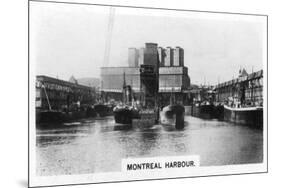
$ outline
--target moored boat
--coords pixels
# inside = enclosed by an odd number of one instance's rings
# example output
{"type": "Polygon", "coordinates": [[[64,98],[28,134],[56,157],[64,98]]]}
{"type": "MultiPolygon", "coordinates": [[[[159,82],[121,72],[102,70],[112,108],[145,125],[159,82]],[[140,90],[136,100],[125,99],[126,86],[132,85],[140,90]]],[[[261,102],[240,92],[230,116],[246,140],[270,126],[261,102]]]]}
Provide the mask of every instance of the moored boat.
{"type": "Polygon", "coordinates": [[[113,109],[114,118],[116,123],[121,124],[132,125],[133,119],[138,118],[139,118],[139,110],[134,104],[132,95],[133,95],[131,86],[130,85],[126,85],[125,77],[125,73],[124,71],[123,86],[123,102],[118,105],[115,107],[113,109]]]}
{"type": "Polygon", "coordinates": [[[80,104],[80,101],[74,102],[72,104],[68,105],[63,105],[54,109],[51,105],[46,89],[44,85],[42,85],[42,86],[44,90],[48,105],[48,109],[46,109],[36,108],[36,126],[39,127],[57,126],[57,125],[65,122],[69,122],[88,117],[93,117],[97,116],[95,111],[91,105],[80,104]]]}
{"type": "Polygon", "coordinates": [[[177,104],[172,104],[163,108],[163,109],[160,113],[160,122],[162,125],[166,125],[173,126],[177,129],[183,129],[184,127],[184,119],[185,109],[183,105],[177,104]]]}
{"type": "Polygon", "coordinates": [[[113,111],[115,120],[116,123],[123,124],[132,124],[133,119],[135,119],[139,118],[139,111],[135,108],[131,106],[125,105],[123,106],[116,106],[113,111]]]}
{"type": "Polygon", "coordinates": [[[94,111],[96,112],[97,116],[102,117],[103,117],[107,116],[112,115],[112,109],[109,105],[103,104],[98,104],[94,105],[94,111]]]}
{"type": "Polygon", "coordinates": [[[219,119],[219,120],[223,119],[223,105],[217,104],[219,105],[215,105],[211,103],[207,102],[203,103],[199,103],[195,104],[192,106],[192,110],[191,115],[195,117],[198,117],[204,119],[219,119]]]}
{"type": "Polygon", "coordinates": [[[63,126],[63,123],[67,123],[86,118],[92,116],[90,117],[94,117],[93,114],[94,116],[93,112],[90,113],[86,110],[71,111],[67,112],[55,110],[45,110],[43,111],[37,111],[36,114],[36,127],[39,128],[50,128],[48,127],[57,128],[63,126]]]}
{"type": "Polygon", "coordinates": [[[247,125],[256,128],[263,128],[263,107],[232,107],[225,105],[224,106],[224,120],[239,124],[247,125]]]}

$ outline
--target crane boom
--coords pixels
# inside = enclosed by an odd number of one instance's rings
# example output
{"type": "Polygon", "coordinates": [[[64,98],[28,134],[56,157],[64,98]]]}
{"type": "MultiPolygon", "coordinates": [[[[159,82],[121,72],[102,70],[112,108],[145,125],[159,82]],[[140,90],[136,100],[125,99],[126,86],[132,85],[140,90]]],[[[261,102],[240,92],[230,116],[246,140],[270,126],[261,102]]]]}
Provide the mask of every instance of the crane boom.
{"type": "Polygon", "coordinates": [[[109,18],[108,22],[108,26],[106,38],[105,47],[104,59],[103,66],[107,67],[109,63],[109,59],[111,47],[112,33],[114,21],[115,13],[115,9],[114,7],[110,7],[109,18]]]}

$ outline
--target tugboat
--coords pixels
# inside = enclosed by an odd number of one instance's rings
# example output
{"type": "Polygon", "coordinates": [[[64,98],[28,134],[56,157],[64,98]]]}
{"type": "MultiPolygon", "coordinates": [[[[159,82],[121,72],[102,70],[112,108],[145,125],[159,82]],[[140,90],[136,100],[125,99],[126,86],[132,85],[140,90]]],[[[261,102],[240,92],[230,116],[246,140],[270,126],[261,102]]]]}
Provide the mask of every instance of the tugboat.
{"type": "Polygon", "coordinates": [[[139,117],[139,112],[136,107],[125,105],[119,105],[114,108],[114,114],[115,122],[121,124],[132,124],[132,120],[134,119],[138,119],[139,117]]]}
{"type": "Polygon", "coordinates": [[[170,98],[170,105],[164,107],[162,111],[160,113],[160,123],[163,125],[168,126],[172,125],[173,126],[177,129],[183,129],[184,127],[184,119],[185,109],[183,105],[175,103],[175,98],[173,94],[173,93],[170,94],[172,95],[170,98]]]}
{"type": "Polygon", "coordinates": [[[194,104],[193,103],[192,110],[192,116],[201,118],[206,119],[211,119],[211,114],[213,110],[213,105],[209,104],[209,103],[205,101],[203,102],[198,102],[194,104]]]}
{"type": "Polygon", "coordinates": [[[121,124],[132,124],[133,119],[135,119],[139,118],[139,111],[133,104],[132,90],[130,85],[126,85],[125,77],[125,73],[124,73],[123,92],[123,103],[116,106],[113,110],[115,122],[121,124]]]}
{"type": "Polygon", "coordinates": [[[223,105],[219,104],[220,103],[215,103],[215,93],[212,89],[204,87],[203,90],[202,94],[200,94],[200,97],[194,100],[192,107],[191,114],[192,116],[204,119],[215,119],[222,120],[223,118],[223,105]]]}

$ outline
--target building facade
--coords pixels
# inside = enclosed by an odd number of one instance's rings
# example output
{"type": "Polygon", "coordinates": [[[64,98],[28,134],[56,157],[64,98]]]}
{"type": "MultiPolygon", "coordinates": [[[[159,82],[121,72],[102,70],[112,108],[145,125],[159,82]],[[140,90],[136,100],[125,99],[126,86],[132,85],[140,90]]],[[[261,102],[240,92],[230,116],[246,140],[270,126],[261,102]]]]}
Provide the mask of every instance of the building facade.
{"type": "Polygon", "coordinates": [[[165,66],[169,66],[167,67],[172,66],[173,66],[174,55],[174,51],[173,48],[169,47],[168,46],[165,50],[164,67],[165,66]]]}
{"type": "Polygon", "coordinates": [[[166,54],[165,53],[165,49],[161,47],[158,47],[158,52],[159,66],[162,67],[166,65],[164,65],[165,63],[165,58],[166,54]]]}
{"type": "Polygon", "coordinates": [[[54,78],[46,76],[41,75],[36,77],[36,108],[44,110],[49,110],[50,108],[53,110],[61,110],[69,107],[75,103],[81,105],[88,104],[86,105],[94,104],[96,97],[96,93],[94,88],[89,87],[75,83],[54,78]]]}
{"type": "Polygon", "coordinates": [[[138,56],[139,54],[138,61],[138,66],[145,64],[144,63],[144,54],[145,48],[141,47],[143,48],[138,49],[138,56]]]}
{"type": "Polygon", "coordinates": [[[138,50],[135,48],[129,48],[128,53],[128,61],[129,67],[138,67],[139,65],[139,57],[138,50]]]}
{"type": "Polygon", "coordinates": [[[183,57],[183,49],[179,47],[176,47],[178,56],[176,59],[173,55],[173,48],[168,48],[170,51],[169,58],[170,60],[168,65],[166,59],[167,55],[167,48],[166,50],[159,46],[155,43],[146,43],[144,48],[138,49],[138,56],[139,62],[137,66],[133,67],[130,66],[130,61],[128,67],[101,67],[101,81],[102,79],[101,90],[104,97],[105,95],[105,100],[115,99],[116,100],[122,100],[122,90],[124,78],[123,74],[125,74],[125,81],[127,85],[130,85],[134,94],[135,100],[141,100],[141,93],[143,93],[144,83],[149,82],[151,83],[146,86],[149,87],[151,85],[157,87],[157,93],[159,100],[163,100],[164,104],[165,103],[170,101],[165,99],[168,98],[173,92],[178,100],[178,101],[182,101],[183,98],[186,98],[186,91],[190,85],[190,79],[188,75],[188,68],[184,66],[183,57]],[[152,66],[154,70],[155,75],[156,83],[151,81],[146,81],[146,78],[140,74],[142,67],[145,68],[145,66],[152,66]],[[175,58],[178,62],[177,67],[170,63],[174,61],[175,58]]]}
{"type": "Polygon", "coordinates": [[[184,51],[181,47],[177,47],[174,49],[173,56],[174,54],[173,65],[176,66],[183,66],[184,64],[184,51]]]}
{"type": "Polygon", "coordinates": [[[242,105],[253,106],[258,106],[263,105],[263,70],[259,70],[261,71],[254,72],[250,74],[245,73],[245,71],[239,71],[244,74],[241,75],[237,78],[217,85],[215,89],[216,93],[216,101],[220,103],[225,103],[231,101],[239,101],[242,105]]]}

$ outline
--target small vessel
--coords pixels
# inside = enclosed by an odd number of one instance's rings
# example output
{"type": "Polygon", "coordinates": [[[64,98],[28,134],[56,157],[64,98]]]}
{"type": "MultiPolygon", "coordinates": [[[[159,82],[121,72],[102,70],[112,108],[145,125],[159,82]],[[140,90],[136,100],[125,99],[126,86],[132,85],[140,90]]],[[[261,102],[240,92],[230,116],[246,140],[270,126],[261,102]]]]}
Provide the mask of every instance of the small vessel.
{"type": "Polygon", "coordinates": [[[192,116],[204,119],[217,119],[222,120],[223,118],[223,105],[216,103],[215,98],[215,92],[212,88],[204,86],[203,85],[202,90],[199,95],[193,101],[193,103],[191,107],[191,114],[192,116]]]}
{"type": "Polygon", "coordinates": [[[225,105],[224,106],[224,120],[227,121],[239,124],[242,124],[257,128],[262,128],[263,126],[263,107],[232,107],[225,105]]]}
{"type": "Polygon", "coordinates": [[[160,113],[160,122],[163,126],[164,125],[174,126],[174,128],[179,129],[183,129],[184,127],[184,121],[185,109],[183,105],[175,103],[175,97],[172,91],[170,99],[170,105],[164,107],[160,113]]]}
{"type": "Polygon", "coordinates": [[[95,112],[96,112],[97,116],[102,117],[103,117],[107,116],[112,115],[112,108],[108,105],[100,103],[100,104],[93,105],[95,106],[93,107],[95,112]]]}
{"type": "Polygon", "coordinates": [[[219,104],[216,104],[210,103],[206,101],[207,102],[197,103],[193,105],[192,106],[192,110],[191,114],[192,116],[204,119],[217,119],[222,120],[223,118],[223,109],[224,111],[223,105],[219,104]]]}
{"type": "Polygon", "coordinates": [[[214,118],[215,106],[207,101],[203,101],[205,102],[201,102],[195,103],[192,107],[192,116],[201,118],[206,119],[210,119],[214,118]]]}
{"type": "MultiPolygon", "coordinates": [[[[263,127],[263,107],[262,103],[259,103],[255,100],[253,92],[255,85],[252,80],[248,83],[249,82],[240,82],[234,89],[238,90],[237,95],[234,95],[230,96],[224,105],[224,120],[239,124],[241,124],[255,128],[262,129],[263,127]],[[248,98],[246,99],[246,94],[248,94],[248,98]],[[245,93],[247,89],[249,93],[245,93]]],[[[246,78],[247,74],[245,70],[243,69],[244,70],[240,70],[240,74],[239,77],[241,80],[246,78]]]]}
{"type": "Polygon", "coordinates": [[[123,124],[132,124],[132,120],[134,119],[138,119],[139,117],[139,113],[138,109],[131,106],[125,105],[121,106],[121,105],[117,106],[116,106],[113,111],[115,120],[116,123],[123,124]]]}
{"type": "Polygon", "coordinates": [[[94,109],[90,108],[80,108],[78,109],[69,111],[55,110],[37,110],[36,113],[36,122],[38,125],[42,123],[53,123],[60,124],[58,123],[68,122],[80,119],[91,117],[95,117],[96,115],[94,109]]]}
{"type": "Polygon", "coordinates": [[[63,112],[59,111],[51,110],[46,110],[38,111],[37,109],[36,114],[36,122],[37,124],[42,123],[59,123],[63,122],[63,112]]]}
{"type": "Polygon", "coordinates": [[[173,104],[165,107],[163,109],[160,113],[160,121],[162,125],[171,125],[175,127],[177,129],[183,129],[184,127],[184,119],[185,109],[183,105],[177,104],[173,104]]]}
{"type": "Polygon", "coordinates": [[[125,73],[124,73],[123,92],[123,103],[118,105],[115,107],[114,107],[113,111],[115,122],[121,124],[129,124],[131,125],[133,121],[133,119],[138,118],[139,118],[139,111],[133,104],[132,90],[130,85],[126,85],[125,78],[125,73]]]}

